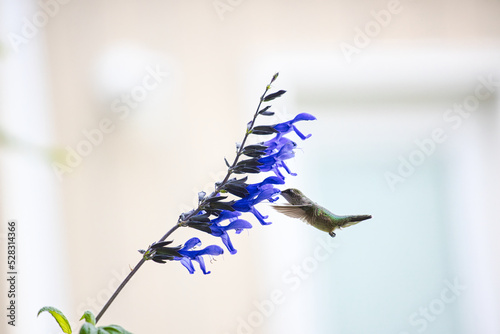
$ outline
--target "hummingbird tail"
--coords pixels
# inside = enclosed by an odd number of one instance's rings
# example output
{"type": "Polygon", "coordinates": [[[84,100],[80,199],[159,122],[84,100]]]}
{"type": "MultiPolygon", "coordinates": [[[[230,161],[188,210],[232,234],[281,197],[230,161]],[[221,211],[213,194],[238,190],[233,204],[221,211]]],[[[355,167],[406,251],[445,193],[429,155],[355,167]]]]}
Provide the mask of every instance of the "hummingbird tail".
{"type": "Polygon", "coordinates": [[[360,222],[364,220],[370,219],[373,217],[370,215],[357,215],[355,216],[351,216],[350,219],[351,222],[360,222]]]}
{"type": "Polygon", "coordinates": [[[351,226],[356,224],[362,221],[372,218],[372,216],[370,215],[354,215],[356,216],[351,216],[347,217],[348,219],[340,226],[343,228],[351,226]]]}

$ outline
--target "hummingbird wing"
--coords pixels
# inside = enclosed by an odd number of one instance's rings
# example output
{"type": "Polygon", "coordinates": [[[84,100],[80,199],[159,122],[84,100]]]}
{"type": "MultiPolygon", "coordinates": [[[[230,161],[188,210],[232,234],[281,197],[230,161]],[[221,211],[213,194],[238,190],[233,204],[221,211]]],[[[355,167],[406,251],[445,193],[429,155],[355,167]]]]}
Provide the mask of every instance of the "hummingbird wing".
{"type": "Polygon", "coordinates": [[[310,223],[309,220],[309,216],[307,213],[312,207],[312,205],[272,205],[273,208],[277,211],[288,216],[293,218],[297,218],[302,220],[305,222],[310,223]]]}

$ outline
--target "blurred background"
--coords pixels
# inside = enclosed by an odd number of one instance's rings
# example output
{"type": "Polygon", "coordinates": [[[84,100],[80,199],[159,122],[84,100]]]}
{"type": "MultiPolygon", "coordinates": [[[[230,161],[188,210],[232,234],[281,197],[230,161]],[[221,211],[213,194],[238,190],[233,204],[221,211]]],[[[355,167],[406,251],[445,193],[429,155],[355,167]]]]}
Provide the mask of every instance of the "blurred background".
{"type": "MultiPolygon", "coordinates": [[[[11,327],[2,315],[1,333],[60,333],[57,323],[47,314],[35,317],[41,306],[50,305],[63,310],[77,333],[81,314],[88,309],[97,314],[116,287],[141,257],[137,252],[161,237],[176,221],[179,214],[195,207],[198,190],[210,191],[225,174],[224,157],[234,158],[234,142],[240,141],[266,84],[276,71],[281,75],[272,87],[289,91],[273,105],[275,123],[287,120],[300,112],[312,113],[318,121],[298,123],[299,130],[314,135],[304,143],[294,136],[301,148],[289,165],[299,175],[287,178],[287,186],[299,187],[311,198],[338,214],[373,214],[373,219],[339,232],[335,239],[296,220],[284,218],[262,203],[258,209],[269,214],[273,225],[263,227],[250,215],[253,229],[231,238],[239,253],[207,261],[211,275],[190,274],[178,263],[143,265],[98,324],[118,324],[135,333],[388,333],[491,334],[500,332],[500,268],[499,264],[500,132],[500,0],[457,1],[259,1],[225,0],[195,1],[0,0],[0,264],[6,277],[6,236],[8,220],[17,221],[17,327],[11,327]]],[[[196,235],[208,244],[221,242],[193,230],[181,229],[171,236],[177,245],[196,235]]],[[[2,312],[8,303],[6,278],[0,280],[2,312]]]]}

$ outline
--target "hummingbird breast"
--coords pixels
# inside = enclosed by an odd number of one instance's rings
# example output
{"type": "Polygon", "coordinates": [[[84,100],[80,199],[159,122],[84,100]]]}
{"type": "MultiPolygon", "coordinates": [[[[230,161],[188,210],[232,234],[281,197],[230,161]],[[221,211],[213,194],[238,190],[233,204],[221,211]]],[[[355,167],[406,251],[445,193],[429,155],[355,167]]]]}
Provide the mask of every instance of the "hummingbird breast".
{"type": "Polygon", "coordinates": [[[318,205],[311,207],[310,213],[312,217],[310,224],[319,229],[326,232],[330,232],[338,228],[341,223],[341,217],[337,216],[330,212],[326,209],[318,205]]]}
{"type": "Polygon", "coordinates": [[[323,231],[328,232],[332,232],[337,229],[346,227],[351,226],[358,223],[364,220],[372,218],[370,215],[360,215],[342,216],[336,215],[331,212],[325,208],[317,205],[311,208],[311,213],[314,218],[310,220],[314,222],[310,224],[323,231]]]}

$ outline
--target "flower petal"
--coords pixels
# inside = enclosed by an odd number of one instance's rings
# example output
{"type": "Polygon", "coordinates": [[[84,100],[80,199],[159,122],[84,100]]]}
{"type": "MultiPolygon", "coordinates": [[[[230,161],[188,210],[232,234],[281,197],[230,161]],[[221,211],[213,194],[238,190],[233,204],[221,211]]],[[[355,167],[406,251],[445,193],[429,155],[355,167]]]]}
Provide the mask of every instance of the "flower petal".
{"type": "Polygon", "coordinates": [[[207,271],[206,268],[205,263],[203,257],[199,256],[195,257],[194,260],[198,262],[201,270],[206,275],[210,273],[210,271],[207,271]]]}
{"type": "Polygon", "coordinates": [[[230,254],[234,254],[238,252],[237,251],[234,247],[230,239],[228,234],[226,233],[225,233],[220,236],[220,237],[223,243],[226,247],[230,253],[230,254]]]}
{"type": "Polygon", "coordinates": [[[197,246],[201,245],[201,241],[199,238],[195,237],[194,237],[186,241],[184,245],[180,251],[185,250],[189,250],[197,246]]]}
{"type": "Polygon", "coordinates": [[[183,266],[187,268],[190,274],[193,274],[195,270],[193,265],[191,259],[186,257],[182,257],[180,260],[180,262],[183,266]]]}
{"type": "MultiPolygon", "coordinates": [[[[289,132],[293,129],[296,133],[298,130],[292,128],[294,128],[293,124],[299,121],[308,120],[313,120],[317,119],[314,116],[307,113],[302,113],[297,115],[294,119],[289,121],[277,124],[273,128],[278,131],[282,134],[285,134],[289,132]]],[[[306,139],[302,137],[307,137],[302,135],[301,139],[306,139]]]]}
{"type": "Polygon", "coordinates": [[[294,123],[298,121],[307,120],[316,120],[316,117],[310,114],[306,113],[301,113],[297,115],[296,115],[293,121],[294,123]]]}
{"type": "Polygon", "coordinates": [[[227,226],[225,228],[226,232],[228,230],[236,230],[240,232],[244,229],[248,229],[252,228],[252,226],[248,221],[241,219],[239,219],[232,222],[227,226]]]}

